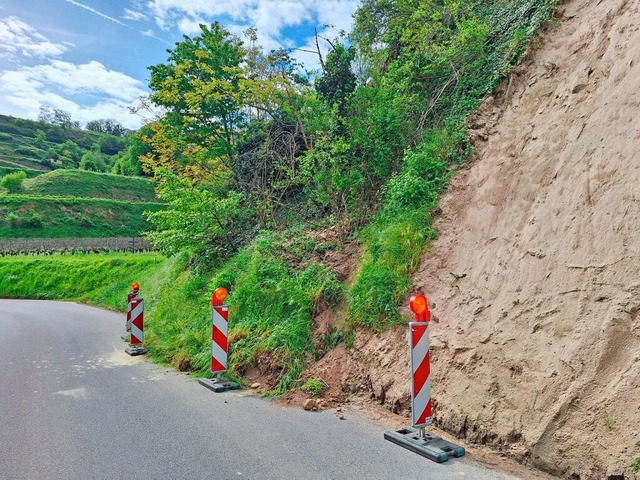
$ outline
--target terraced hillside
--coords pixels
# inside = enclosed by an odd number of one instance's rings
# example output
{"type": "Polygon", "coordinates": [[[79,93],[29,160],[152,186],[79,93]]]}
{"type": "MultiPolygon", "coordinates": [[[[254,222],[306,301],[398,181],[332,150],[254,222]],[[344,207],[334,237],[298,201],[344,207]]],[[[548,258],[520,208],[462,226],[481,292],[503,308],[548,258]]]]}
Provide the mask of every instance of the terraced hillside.
{"type": "Polygon", "coordinates": [[[0,176],[20,170],[25,171],[29,177],[33,177],[56,168],[77,168],[84,154],[93,150],[104,158],[106,167],[110,165],[115,155],[126,148],[127,144],[126,139],[106,134],[83,130],[67,129],[41,122],[0,115],[0,176]]]}
{"type": "Polygon", "coordinates": [[[150,228],[143,214],[147,211],[157,211],[163,207],[155,197],[153,185],[148,179],[137,177],[129,177],[75,170],[57,170],[25,181],[23,190],[17,194],[0,193],[0,239],[33,238],[80,238],[137,237],[150,228]]]}

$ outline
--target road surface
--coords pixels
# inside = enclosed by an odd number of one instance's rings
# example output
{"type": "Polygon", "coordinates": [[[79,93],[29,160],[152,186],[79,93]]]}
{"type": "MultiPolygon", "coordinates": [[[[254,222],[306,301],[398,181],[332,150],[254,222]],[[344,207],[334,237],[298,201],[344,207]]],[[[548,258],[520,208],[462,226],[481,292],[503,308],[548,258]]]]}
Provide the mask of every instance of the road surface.
{"type": "Polygon", "coordinates": [[[338,419],[332,411],[314,413],[275,405],[270,401],[250,396],[242,392],[213,393],[188,376],[122,353],[126,345],[120,338],[124,325],[123,315],[66,302],[0,300],[0,478],[4,480],[23,479],[305,479],[500,479],[507,480],[515,477],[492,472],[468,457],[437,464],[384,440],[385,427],[360,417],[348,409],[345,421],[338,419]]]}

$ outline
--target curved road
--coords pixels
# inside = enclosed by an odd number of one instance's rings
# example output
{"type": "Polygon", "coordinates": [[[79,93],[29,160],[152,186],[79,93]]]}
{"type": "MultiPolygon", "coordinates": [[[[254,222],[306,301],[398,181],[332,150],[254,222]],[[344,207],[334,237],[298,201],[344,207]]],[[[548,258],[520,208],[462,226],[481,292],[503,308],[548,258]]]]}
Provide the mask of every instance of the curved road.
{"type": "Polygon", "coordinates": [[[347,421],[341,421],[330,411],[315,413],[277,407],[272,402],[235,392],[215,394],[185,375],[126,355],[120,336],[124,328],[123,315],[66,302],[0,300],[0,476],[3,480],[24,479],[240,479],[440,479],[465,478],[477,480],[515,478],[491,472],[467,457],[437,464],[383,440],[384,427],[359,417],[353,411],[347,411],[347,421]]]}

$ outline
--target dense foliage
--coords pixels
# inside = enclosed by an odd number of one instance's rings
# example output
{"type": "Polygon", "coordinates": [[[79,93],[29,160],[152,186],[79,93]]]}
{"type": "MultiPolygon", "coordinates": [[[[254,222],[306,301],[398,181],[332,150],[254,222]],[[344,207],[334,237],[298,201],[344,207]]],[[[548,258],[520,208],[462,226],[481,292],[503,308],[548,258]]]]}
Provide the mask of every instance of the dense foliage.
{"type": "Polygon", "coordinates": [[[318,39],[321,72],[304,76],[287,51],[261,52],[255,29],[246,30],[244,43],[219,25],[201,26],[201,34],[178,43],[164,63],[151,67],[151,102],[164,110],[142,138],[150,148],[142,158],[143,168],[157,178],[159,195],[169,207],[151,216],[156,244],[166,254],[187,249],[196,265],[222,265],[213,283],[232,287],[237,341],[231,358],[238,373],[266,355],[281,370],[282,388],[315,353],[311,339],[312,317],[319,302],[333,306],[346,305],[348,324],[382,330],[400,320],[397,305],[405,298],[427,240],[433,237],[430,214],[455,167],[472,151],[465,134],[466,119],[527,51],[527,42],[553,10],[555,0],[516,0],[486,3],[478,0],[364,0],[356,13],[354,30],[348,37],[318,39]],[[334,272],[313,255],[315,232],[328,228],[339,229],[342,237],[361,242],[364,246],[360,269],[348,288],[340,285],[334,272]],[[312,246],[294,262],[286,261],[292,246],[309,242],[312,246]]]}
{"type": "Polygon", "coordinates": [[[137,136],[122,136],[131,133],[113,120],[97,120],[88,124],[88,130],[80,130],[76,122],[72,122],[65,112],[50,110],[41,116],[41,122],[0,115],[0,176],[22,170],[30,177],[55,169],[81,168],[87,170],[104,172],[113,170],[117,173],[128,175],[141,175],[141,170],[138,156],[148,151],[146,144],[142,147],[137,136]]]}

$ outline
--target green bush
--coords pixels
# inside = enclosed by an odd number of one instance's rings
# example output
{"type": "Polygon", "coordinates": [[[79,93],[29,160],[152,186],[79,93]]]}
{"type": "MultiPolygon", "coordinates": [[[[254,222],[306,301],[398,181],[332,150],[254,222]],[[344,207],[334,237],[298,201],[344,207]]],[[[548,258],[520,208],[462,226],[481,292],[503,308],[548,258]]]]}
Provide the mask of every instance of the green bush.
{"type": "Polygon", "coordinates": [[[31,214],[24,217],[23,216],[22,223],[23,226],[29,228],[42,228],[44,224],[44,219],[42,215],[35,211],[30,213],[31,214]]]}
{"type": "Polygon", "coordinates": [[[0,181],[0,185],[9,191],[9,193],[16,193],[22,190],[24,181],[27,177],[26,172],[22,171],[17,172],[8,174],[3,177],[0,181]]]}
{"type": "Polygon", "coordinates": [[[16,212],[9,212],[7,216],[7,220],[9,223],[10,227],[14,228],[18,226],[19,224],[19,217],[16,212]]]}

